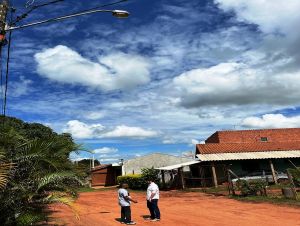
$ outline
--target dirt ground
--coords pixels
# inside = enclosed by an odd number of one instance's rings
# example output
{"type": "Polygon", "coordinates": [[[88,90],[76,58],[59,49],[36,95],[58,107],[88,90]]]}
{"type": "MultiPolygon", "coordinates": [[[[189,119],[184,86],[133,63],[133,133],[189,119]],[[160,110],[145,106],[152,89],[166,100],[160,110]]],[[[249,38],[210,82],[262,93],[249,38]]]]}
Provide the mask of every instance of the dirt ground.
{"type": "MultiPolygon", "coordinates": [[[[253,226],[259,225],[270,226],[293,226],[300,225],[300,209],[298,208],[261,203],[249,203],[241,202],[223,197],[217,197],[200,193],[185,193],[174,191],[169,192],[161,192],[161,198],[159,202],[162,218],[161,222],[151,222],[144,220],[144,216],[149,214],[146,205],[144,193],[139,192],[135,193],[131,193],[131,196],[137,199],[139,203],[132,205],[132,219],[137,222],[137,225],[149,225],[154,224],[158,226],[195,226],[200,225],[211,226],[209,225],[218,226],[222,225],[253,226]]],[[[54,217],[68,225],[89,226],[103,226],[122,225],[117,221],[120,216],[120,209],[117,203],[116,190],[111,190],[107,191],[101,191],[82,193],[76,203],[79,209],[80,220],[76,220],[71,210],[64,206],[58,205],[53,207],[55,211],[54,217]]]]}

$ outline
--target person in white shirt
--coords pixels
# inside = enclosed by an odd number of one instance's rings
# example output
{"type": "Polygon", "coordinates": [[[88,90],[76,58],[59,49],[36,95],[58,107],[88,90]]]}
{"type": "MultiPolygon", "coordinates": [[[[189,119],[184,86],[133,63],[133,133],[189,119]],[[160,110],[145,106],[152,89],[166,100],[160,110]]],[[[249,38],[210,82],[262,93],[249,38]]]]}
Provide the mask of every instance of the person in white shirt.
{"type": "Polygon", "coordinates": [[[153,221],[160,221],[160,211],[158,206],[159,194],[159,189],[158,185],[154,183],[154,181],[149,179],[148,181],[147,196],[147,206],[150,212],[150,220],[153,221]]]}
{"type": "Polygon", "coordinates": [[[128,188],[128,184],[124,183],[123,183],[118,191],[118,198],[119,204],[121,207],[121,223],[124,224],[124,223],[127,225],[133,225],[137,224],[135,222],[131,220],[131,207],[130,209],[131,202],[137,203],[137,201],[132,199],[129,194],[127,190],[128,188]]]}

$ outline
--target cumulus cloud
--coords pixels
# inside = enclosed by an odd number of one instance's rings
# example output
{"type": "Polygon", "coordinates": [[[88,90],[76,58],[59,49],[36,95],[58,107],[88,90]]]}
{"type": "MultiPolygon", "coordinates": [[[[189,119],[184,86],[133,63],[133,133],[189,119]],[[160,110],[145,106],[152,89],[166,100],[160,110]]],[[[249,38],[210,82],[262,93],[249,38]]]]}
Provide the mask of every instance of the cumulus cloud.
{"type": "MultiPolygon", "coordinates": [[[[67,132],[72,134],[74,138],[81,139],[105,138],[149,138],[158,136],[158,132],[151,130],[144,129],[140,127],[134,127],[123,125],[117,126],[113,128],[107,128],[100,124],[89,124],[76,120],[72,120],[68,122],[66,126],[63,130],[63,132],[67,132]]],[[[105,148],[106,149],[98,149],[96,150],[100,152],[102,151],[109,150],[105,148]]]]}
{"type": "Polygon", "coordinates": [[[215,0],[219,7],[226,11],[234,11],[238,20],[258,25],[262,32],[264,33],[258,43],[257,48],[246,51],[234,59],[208,67],[202,67],[187,71],[174,78],[173,83],[179,94],[181,105],[188,108],[197,108],[203,106],[216,106],[220,107],[237,105],[236,106],[250,105],[279,106],[283,107],[299,105],[298,97],[300,93],[298,88],[300,84],[300,56],[299,51],[294,51],[299,48],[300,34],[294,30],[300,22],[300,16],[297,9],[300,8],[300,1],[294,0],[284,2],[279,0],[273,1],[263,1],[257,0],[249,1],[243,0],[239,1],[233,0],[215,0]]]}
{"type": "Polygon", "coordinates": [[[297,116],[287,117],[281,114],[266,114],[260,117],[248,117],[243,120],[241,124],[241,125],[245,127],[256,128],[293,128],[300,127],[300,116],[297,116]]]}
{"type": "Polygon", "coordinates": [[[84,115],[84,116],[86,119],[95,120],[103,118],[105,115],[105,113],[104,112],[100,112],[94,111],[96,112],[89,112],[84,115]]]}
{"type": "Polygon", "coordinates": [[[195,69],[184,73],[174,78],[173,83],[179,92],[181,105],[188,107],[193,107],[219,105],[236,105],[259,104],[273,104],[282,105],[299,103],[298,97],[300,94],[299,85],[300,87],[300,71],[291,73],[272,74],[272,70],[262,69],[255,69],[243,63],[221,63],[221,64],[207,68],[195,69]]]}
{"type": "Polygon", "coordinates": [[[290,0],[286,1],[278,0],[267,1],[257,0],[215,0],[215,2],[219,4],[219,7],[227,11],[233,10],[236,12],[238,19],[259,25],[261,29],[265,32],[281,32],[286,33],[294,30],[298,26],[300,19],[299,9],[300,7],[300,0],[290,0]]]}
{"type": "Polygon", "coordinates": [[[117,153],[118,151],[118,149],[114,148],[107,147],[103,147],[101,148],[100,148],[93,150],[93,153],[98,154],[108,154],[117,153]]]}
{"type": "Polygon", "coordinates": [[[146,84],[150,81],[149,62],[143,57],[136,55],[127,54],[119,52],[104,56],[99,57],[98,61],[94,62],[82,56],[77,52],[63,45],[59,45],[53,48],[46,49],[41,52],[35,54],[35,59],[37,63],[37,72],[42,76],[57,82],[72,84],[78,84],[86,86],[99,88],[105,91],[116,90],[128,90],[140,85],[146,84]]]}
{"type": "Polygon", "coordinates": [[[152,130],[148,130],[138,127],[131,127],[124,125],[119,125],[121,126],[117,126],[115,129],[104,134],[103,133],[103,137],[108,137],[112,138],[125,137],[144,138],[147,138],[154,137],[158,136],[158,132],[152,130]]]}
{"type": "Polygon", "coordinates": [[[99,137],[105,128],[103,125],[99,124],[87,124],[77,120],[72,120],[67,123],[66,128],[62,131],[64,132],[71,133],[74,138],[81,139],[86,139],[90,138],[99,137]]]}

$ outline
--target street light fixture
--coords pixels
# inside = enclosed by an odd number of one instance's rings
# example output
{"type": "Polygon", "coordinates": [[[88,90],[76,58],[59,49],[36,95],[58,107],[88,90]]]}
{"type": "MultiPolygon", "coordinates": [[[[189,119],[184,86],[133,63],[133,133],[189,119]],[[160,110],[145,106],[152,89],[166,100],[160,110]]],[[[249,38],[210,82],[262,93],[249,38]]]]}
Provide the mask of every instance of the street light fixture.
{"type": "Polygon", "coordinates": [[[113,10],[112,13],[112,15],[118,18],[126,18],[130,15],[129,12],[122,10],[113,10]]]}
{"type": "Polygon", "coordinates": [[[129,12],[122,10],[113,10],[100,9],[96,10],[91,10],[85,11],[78,13],[71,14],[64,16],[62,16],[45,20],[40,21],[27,24],[18,26],[6,26],[5,31],[10,31],[25,28],[33,26],[51,22],[55,22],[71,18],[79,16],[91,14],[101,12],[107,12],[112,13],[113,16],[119,18],[127,18],[130,14],[129,12]]]}

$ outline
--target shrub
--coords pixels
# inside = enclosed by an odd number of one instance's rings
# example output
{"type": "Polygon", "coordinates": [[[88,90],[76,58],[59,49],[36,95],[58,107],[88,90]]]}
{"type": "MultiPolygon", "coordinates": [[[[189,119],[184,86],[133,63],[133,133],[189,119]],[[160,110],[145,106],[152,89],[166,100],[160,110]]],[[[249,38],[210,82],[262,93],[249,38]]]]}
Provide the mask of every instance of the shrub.
{"type": "Polygon", "coordinates": [[[249,181],[243,180],[238,180],[236,184],[237,188],[241,191],[241,195],[245,196],[252,195],[257,195],[257,194],[259,191],[261,195],[265,194],[265,189],[267,185],[267,182],[263,180],[253,180],[249,181]]]}
{"type": "Polygon", "coordinates": [[[294,183],[296,187],[300,187],[300,167],[296,168],[298,169],[288,169],[289,172],[293,178],[294,183]]]}
{"type": "Polygon", "coordinates": [[[150,180],[152,180],[157,184],[159,185],[160,183],[160,179],[159,175],[160,171],[156,169],[155,170],[152,166],[152,168],[144,168],[140,171],[142,171],[142,177],[146,182],[150,180]]]}
{"type": "Polygon", "coordinates": [[[147,184],[145,180],[143,179],[141,174],[137,174],[135,175],[130,175],[122,176],[118,176],[117,180],[119,184],[126,183],[128,184],[129,188],[130,188],[135,190],[144,189],[147,187],[147,184]]]}
{"type": "Polygon", "coordinates": [[[159,185],[160,183],[159,172],[160,171],[153,168],[145,168],[141,170],[142,172],[142,174],[129,175],[123,176],[119,176],[117,179],[118,184],[127,183],[130,189],[139,190],[146,189],[148,185],[147,182],[147,181],[151,179],[152,180],[157,184],[159,185]]]}

